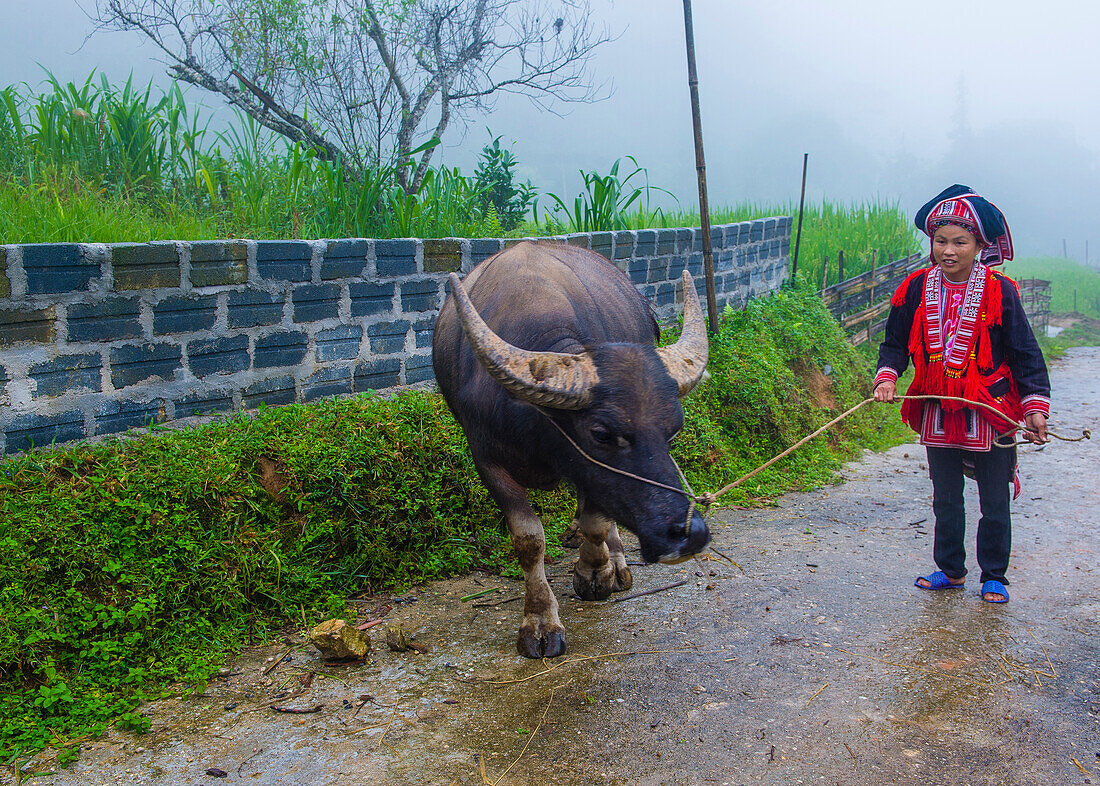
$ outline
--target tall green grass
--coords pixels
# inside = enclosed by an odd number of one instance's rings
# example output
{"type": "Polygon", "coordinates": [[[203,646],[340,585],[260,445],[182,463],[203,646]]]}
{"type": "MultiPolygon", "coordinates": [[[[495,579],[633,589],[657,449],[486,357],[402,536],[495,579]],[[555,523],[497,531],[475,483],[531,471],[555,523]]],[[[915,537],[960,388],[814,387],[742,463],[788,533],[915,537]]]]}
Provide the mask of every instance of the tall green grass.
{"type": "Polygon", "coordinates": [[[54,175],[44,176],[31,183],[9,176],[0,175],[0,243],[81,242],[143,242],[160,239],[215,239],[234,236],[228,226],[218,217],[183,208],[168,200],[160,200],[155,203],[121,194],[107,193],[81,180],[54,175]]]}
{"type": "Polygon", "coordinates": [[[1054,314],[1075,312],[1100,319],[1100,273],[1073,260],[1055,257],[1030,257],[1005,263],[1004,272],[1016,280],[1036,278],[1051,281],[1051,310],[1054,314]],[[1076,310],[1073,306],[1076,297],[1076,310]]]}
{"type": "Polygon", "coordinates": [[[62,84],[51,76],[43,93],[12,85],[0,90],[0,201],[10,204],[31,199],[26,209],[14,211],[1,227],[0,243],[54,240],[106,240],[188,239],[196,236],[182,232],[190,225],[204,237],[428,237],[500,234],[495,211],[484,196],[487,184],[443,167],[431,170],[415,194],[397,186],[398,162],[371,168],[355,179],[339,165],[320,159],[313,151],[272,134],[244,114],[222,134],[211,131],[208,122],[188,106],[178,84],[158,96],[150,85],[140,89],[128,80],[120,89],[93,74],[83,83],[62,84]]]}
{"type": "MultiPolygon", "coordinates": [[[[457,168],[438,167],[429,171],[417,193],[407,193],[396,184],[399,161],[373,168],[354,179],[341,166],[321,159],[311,150],[271,134],[243,114],[224,132],[215,133],[175,84],[162,94],[128,81],[119,88],[93,74],[82,83],[62,83],[51,76],[40,93],[22,85],[0,89],[0,242],[110,242],[229,237],[276,238],[498,236],[623,229],[699,226],[698,212],[650,207],[653,191],[669,193],[649,183],[647,170],[629,155],[615,162],[607,173],[583,172],[583,189],[573,198],[547,195],[554,210],[539,216],[538,202],[531,220],[505,233],[490,194],[516,163],[492,145],[486,147],[476,178],[465,177],[457,168]]],[[[830,260],[829,282],[838,281],[837,252],[846,252],[845,276],[868,269],[873,248],[882,262],[907,254],[919,246],[917,236],[896,204],[879,200],[849,205],[832,202],[807,206],[799,261],[800,277],[819,287],[825,258],[830,260]]],[[[795,205],[748,203],[712,210],[712,223],[729,223],[772,215],[796,215],[795,205]]],[[[525,190],[520,203],[525,207],[534,190],[525,190]]],[[[510,213],[506,217],[511,228],[518,218],[510,213]]]]}

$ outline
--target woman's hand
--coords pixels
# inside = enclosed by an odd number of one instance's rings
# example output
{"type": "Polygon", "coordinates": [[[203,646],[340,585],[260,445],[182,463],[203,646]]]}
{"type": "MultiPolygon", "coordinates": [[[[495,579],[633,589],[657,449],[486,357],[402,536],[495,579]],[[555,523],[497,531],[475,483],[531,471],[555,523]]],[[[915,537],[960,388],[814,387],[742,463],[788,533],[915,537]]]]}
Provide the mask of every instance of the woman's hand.
{"type": "Polygon", "coordinates": [[[876,386],[873,392],[874,399],[879,402],[891,402],[895,401],[896,391],[896,383],[892,381],[884,381],[876,386]]]}
{"type": "Polygon", "coordinates": [[[1028,429],[1023,431],[1023,438],[1028,441],[1037,444],[1042,444],[1048,441],[1047,433],[1046,416],[1039,412],[1034,412],[1025,416],[1025,423],[1028,429]]]}

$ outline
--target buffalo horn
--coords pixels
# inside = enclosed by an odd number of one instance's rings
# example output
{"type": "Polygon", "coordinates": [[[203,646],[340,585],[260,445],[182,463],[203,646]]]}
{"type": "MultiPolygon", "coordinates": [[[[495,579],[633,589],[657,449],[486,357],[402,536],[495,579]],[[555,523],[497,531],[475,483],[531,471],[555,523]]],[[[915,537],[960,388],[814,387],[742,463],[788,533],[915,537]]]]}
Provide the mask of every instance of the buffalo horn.
{"type": "Polygon", "coordinates": [[[687,395],[698,383],[704,373],[709,353],[709,345],[704,318],[694,282],[689,272],[684,271],[682,277],[684,292],[684,322],[681,336],[675,344],[658,348],[657,352],[670,376],[677,382],[680,397],[687,395]]]}
{"type": "Polygon", "coordinates": [[[576,354],[530,351],[519,348],[506,342],[493,332],[480,316],[456,274],[451,273],[449,278],[462,328],[479,362],[494,379],[515,396],[532,404],[558,409],[583,409],[592,402],[592,388],[599,382],[595,364],[587,354],[576,354]]]}

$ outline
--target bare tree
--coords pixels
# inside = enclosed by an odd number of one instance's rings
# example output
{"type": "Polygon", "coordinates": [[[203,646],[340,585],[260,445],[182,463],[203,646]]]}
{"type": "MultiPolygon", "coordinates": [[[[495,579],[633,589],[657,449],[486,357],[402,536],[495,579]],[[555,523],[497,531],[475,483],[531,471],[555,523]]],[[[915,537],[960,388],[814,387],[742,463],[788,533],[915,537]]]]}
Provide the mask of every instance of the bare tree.
{"type": "Polygon", "coordinates": [[[595,49],[612,38],[606,28],[596,26],[589,0],[97,0],[99,28],[139,31],[163,52],[170,75],[218,94],[267,128],[314,149],[327,160],[340,161],[357,180],[367,167],[397,164],[397,180],[408,191],[416,191],[427,172],[435,145],[457,115],[491,110],[493,99],[503,92],[521,93],[546,109],[558,101],[590,101],[601,91],[591,80],[588,64],[595,49]]]}

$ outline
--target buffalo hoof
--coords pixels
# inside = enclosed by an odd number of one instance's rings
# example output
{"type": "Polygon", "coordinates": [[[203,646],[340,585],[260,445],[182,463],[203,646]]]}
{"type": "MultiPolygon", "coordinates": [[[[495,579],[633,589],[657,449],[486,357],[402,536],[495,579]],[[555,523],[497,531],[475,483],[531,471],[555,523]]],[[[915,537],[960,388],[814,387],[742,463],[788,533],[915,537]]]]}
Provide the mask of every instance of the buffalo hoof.
{"type": "Polygon", "coordinates": [[[517,651],[521,656],[534,659],[559,657],[564,654],[566,650],[565,632],[563,628],[540,623],[536,626],[524,626],[520,628],[517,640],[517,651]]]}
{"type": "Polygon", "coordinates": [[[573,582],[575,592],[582,599],[588,601],[604,600],[614,592],[627,588],[633,583],[628,569],[626,575],[629,582],[625,588],[619,585],[619,577],[614,567],[610,563],[606,563],[600,570],[594,570],[578,562],[574,569],[573,582]]]}

